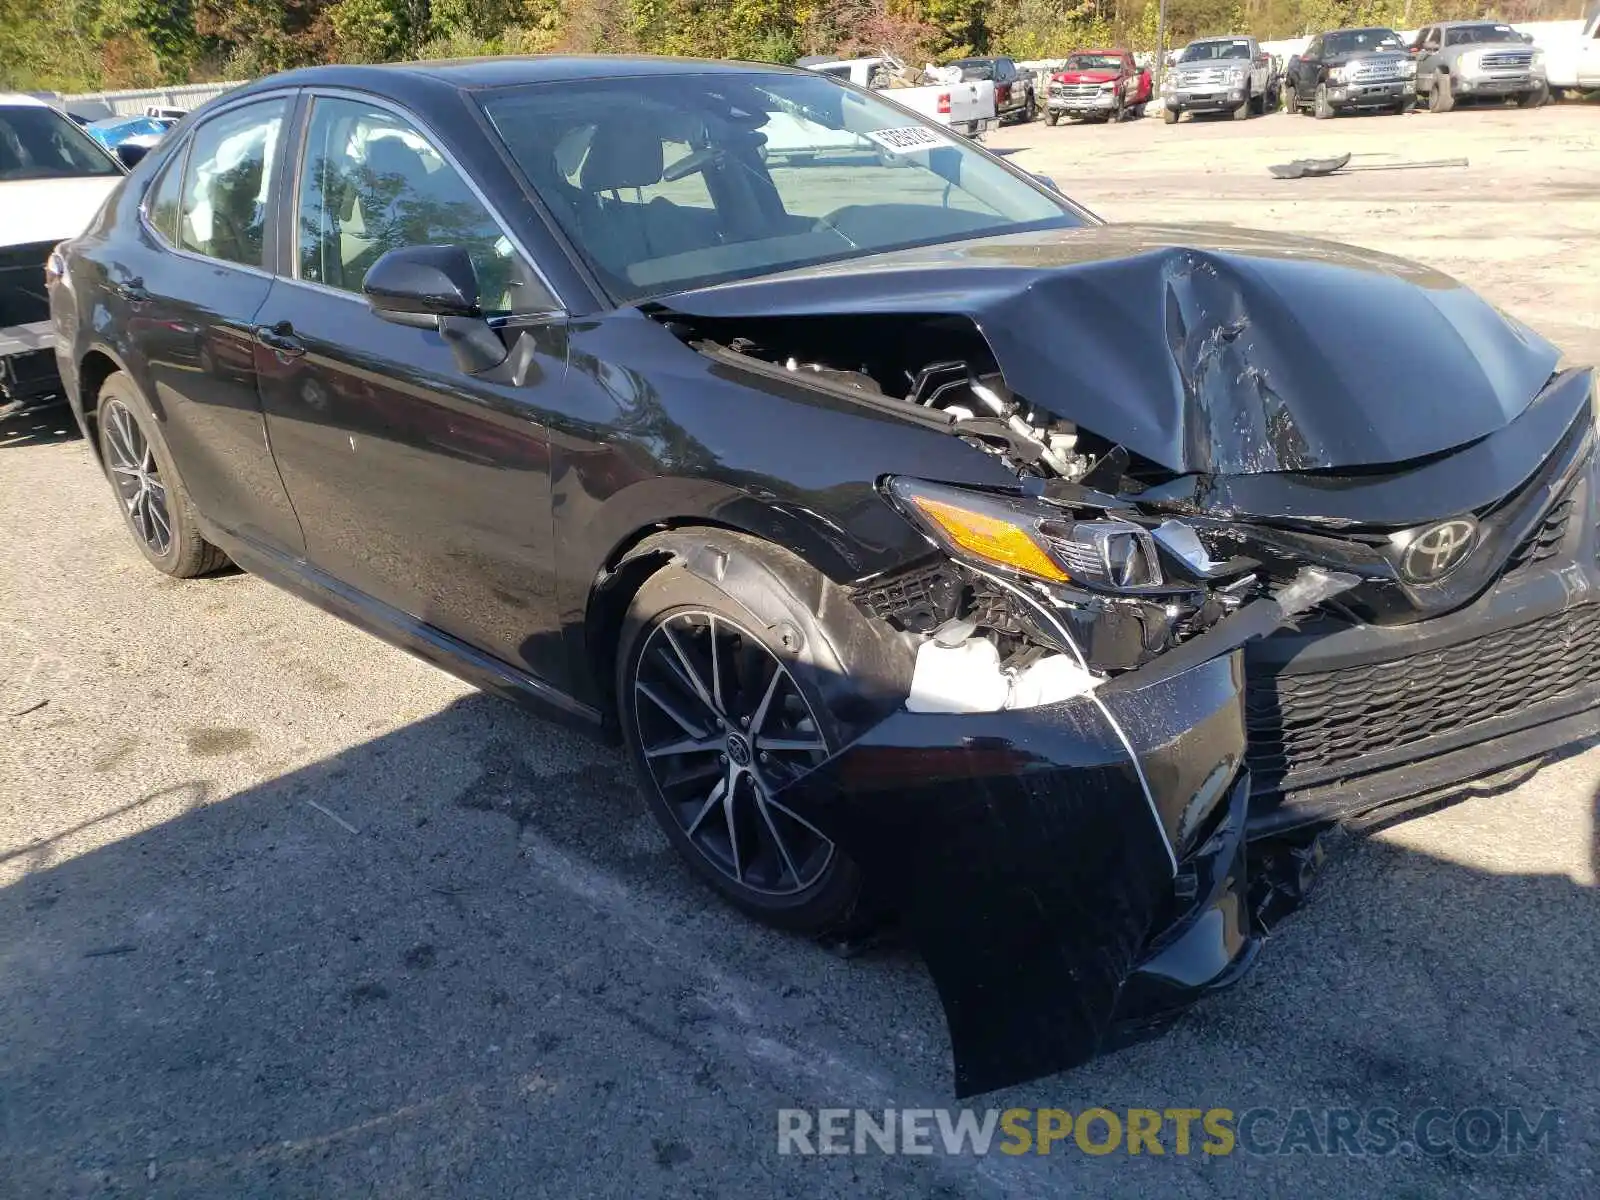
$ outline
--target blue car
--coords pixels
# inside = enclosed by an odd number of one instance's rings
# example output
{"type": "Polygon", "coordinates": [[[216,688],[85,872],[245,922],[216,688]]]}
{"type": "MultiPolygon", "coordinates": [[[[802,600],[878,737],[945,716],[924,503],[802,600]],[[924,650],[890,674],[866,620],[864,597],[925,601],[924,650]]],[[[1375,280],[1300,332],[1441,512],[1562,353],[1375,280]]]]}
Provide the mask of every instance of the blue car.
{"type": "Polygon", "coordinates": [[[139,141],[147,149],[155,144],[177,121],[173,118],[141,115],[112,117],[91,122],[85,126],[86,132],[108,150],[115,152],[118,146],[130,142],[139,141]]]}

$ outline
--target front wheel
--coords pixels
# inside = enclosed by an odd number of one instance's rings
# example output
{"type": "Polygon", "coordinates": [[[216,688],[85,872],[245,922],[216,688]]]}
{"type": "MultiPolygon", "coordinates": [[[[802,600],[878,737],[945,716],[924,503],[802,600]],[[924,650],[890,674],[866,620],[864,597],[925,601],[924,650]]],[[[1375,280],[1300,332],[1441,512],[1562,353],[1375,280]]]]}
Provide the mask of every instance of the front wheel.
{"type": "Polygon", "coordinates": [[[1395,110],[1398,115],[1411,115],[1415,110],[1417,102],[1415,96],[1404,99],[1395,110]]]}
{"type": "Polygon", "coordinates": [[[222,551],[205,540],[199,531],[193,506],[179,477],[157,422],[130,377],[121,371],[108,376],[100,391],[96,419],[101,460],[115,492],[126,525],[145,558],[160,571],[175,578],[192,578],[218,570],[229,562],[222,551]]]}
{"type": "Polygon", "coordinates": [[[1236,121],[1248,120],[1252,113],[1254,103],[1253,99],[1247,92],[1244,101],[1232,111],[1231,118],[1236,121]]]}
{"type": "Polygon", "coordinates": [[[1181,115],[1178,111],[1168,106],[1163,105],[1162,114],[1163,123],[1169,125],[1178,123],[1181,115]]]}
{"type": "Polygon", "coordinates": [[[1435,78],[1429,93],[1429,111],[1435,113],[1447,113],[1453,110],[1455,102],[1451,85],[1450,76],[1441,72],[1435,78]]]}
{"type": "Polygon", "coordinates": [[[631,602],[619,640],[616,683],[619,721],[651,813],[690,868],[732,905],[764,923],[797,932],[818,933],[841,927],[852,914],[862,884],[859,868],[829,837],[783,799],[783,788],[839,751],[852,734],[838,714],[866,705],[850,654],[879,652],[877,635],[847,597],[829,594],[834,586],[782,551],[741,535],[708,535],[708,545],[737,564],[713,581],[674,562],[650,577],[631,602]]]}
{"type": "Polygon", "coordinates": [[[1046,115],[1046,122],[1047,126],[1054,127],[1058,124],[1059,118],[1059,113],[1054,110],[1047,110],[1046,115]]]}
{"type": "Polygon", "coordinates": [[[1315,119],[1322,120],[1330,119],[1335,114],[1329,100],[1325,84],[1319,84],[1316,89],[1313,106],[1313,115],[1315,119]]]}
{"type": "Polygon", "coordinates": [[[1550,90],[1547,83],[1541,81],[1535,89],[1519,96],[1517,100],[1518,106],[1524,108],[1539,108],[1550,101],[1550,90]]]}

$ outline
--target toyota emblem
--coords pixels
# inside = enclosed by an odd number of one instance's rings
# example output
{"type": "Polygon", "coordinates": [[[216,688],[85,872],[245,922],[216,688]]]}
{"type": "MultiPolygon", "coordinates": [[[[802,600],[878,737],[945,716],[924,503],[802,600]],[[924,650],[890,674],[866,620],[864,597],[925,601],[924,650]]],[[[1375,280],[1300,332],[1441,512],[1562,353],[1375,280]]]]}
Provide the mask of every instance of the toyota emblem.
{"type": "Polygon", "coordinates": [[[1412,539],[1406,547],[1401,560],[1401,574],[1413,583],[1432,583],[1440,580],[1468,556],[1477,541],[1477,525],[1469,519],[1454,519],[1431,526],[1412,539]]]}

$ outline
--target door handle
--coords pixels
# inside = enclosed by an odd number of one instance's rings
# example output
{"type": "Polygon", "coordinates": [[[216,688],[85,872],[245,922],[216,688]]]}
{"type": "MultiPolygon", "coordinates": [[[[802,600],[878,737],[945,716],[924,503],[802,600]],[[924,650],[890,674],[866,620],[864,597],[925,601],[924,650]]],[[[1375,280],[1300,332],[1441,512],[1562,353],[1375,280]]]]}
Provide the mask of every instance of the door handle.
{"type": "Polygon", "coordinates": [[[269,326],[256,326],[253,331],[256,341],[282,357],[297,357],[304,354],[306,350],[304,344],[295,338],[292,323],[286,320],[269,326]]]}
{"type": "Polygon", "coordinates": [[[136,276],[118,280],[112,284],[112,290],[120,298],[126,302],[133,304],[139,304],[147,301],[152,297],[145,287],[142,278],[136,276]]]}

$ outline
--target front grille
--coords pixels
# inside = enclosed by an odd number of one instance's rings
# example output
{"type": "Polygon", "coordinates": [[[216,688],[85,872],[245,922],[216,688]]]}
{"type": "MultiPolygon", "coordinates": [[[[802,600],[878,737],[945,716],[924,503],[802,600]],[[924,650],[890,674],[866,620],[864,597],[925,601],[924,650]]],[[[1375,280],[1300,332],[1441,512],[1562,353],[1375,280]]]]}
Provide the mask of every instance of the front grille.
{"type": "Polygon", "coordinates": [[[1176,75],[1176,85],[1180,90],[1184,90],[1206,86],[1213,87],[1227,84],[1227,74],[1222,68],[1205,68],[1181,73],[1176,75]]]}
{"type": "Polygon", "coordinates": [[[1482,68],[1488,70],[1526,70],[1531,66],[1532,58],[1531,52],[1517,51],[1509,51],[1482,55],[1479,61],[1482,68]]]}
{"type": "Polygon", "coordinates": [[[1570,491],[1547,512],[1543,521],[1514,551],[1507,561],[1504,573],[1509,574],[1522,568],[1538,564],[1557,555],[1575,510],[1575,495],[1570,491]]]}
{"type": "Polygon", "coordinates": [[[43,242],[0,249],[0,329],[49,319],[49,304],[45,286],[45,263],[55,243],[43,242]]]}
{"type": "Polygon", "coordinates": [[[1378,60],[1374,61],[1360,62],[1351,67],[1348,73],[1348,81],[1358,83],[1392,80],[1401,77],[1403,65],[1401,60],[1378,60]]]}
{"type": "Polygon", "coordinates": [[[1557,699],[1600,680],[1600,610],[1586,605],[1436,650],[1330,672],[1285,675],[1252,668],[1247,689],[1248,761],[1259,783],[1291,787],[1324,781],[1329,770],[1347,762],[1357,775],[1362,756],[1417,746],[1429,739],[1557,699]]]}
{"type": "Polygon", "coordinates": [[[1090,99],[1100,94],[1104,85],[1097,83],[1075,83],[1071,84],[1053,84],[1050,92],[1051,96],[1067,99],[1090,99]]]}

